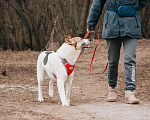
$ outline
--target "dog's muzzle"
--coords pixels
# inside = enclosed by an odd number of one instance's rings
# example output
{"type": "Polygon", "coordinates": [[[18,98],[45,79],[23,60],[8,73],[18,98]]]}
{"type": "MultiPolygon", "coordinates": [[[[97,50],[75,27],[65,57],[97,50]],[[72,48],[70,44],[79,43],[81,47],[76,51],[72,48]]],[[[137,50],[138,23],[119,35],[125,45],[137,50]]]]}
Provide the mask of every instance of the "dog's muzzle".
{"type": "Polygon", "coordinates": [[[92,39],[85,39],[85,41],[81,46],[81,48],[89,48],[91,47],[87,45],[90,44],[91,40],[92,39]]]}

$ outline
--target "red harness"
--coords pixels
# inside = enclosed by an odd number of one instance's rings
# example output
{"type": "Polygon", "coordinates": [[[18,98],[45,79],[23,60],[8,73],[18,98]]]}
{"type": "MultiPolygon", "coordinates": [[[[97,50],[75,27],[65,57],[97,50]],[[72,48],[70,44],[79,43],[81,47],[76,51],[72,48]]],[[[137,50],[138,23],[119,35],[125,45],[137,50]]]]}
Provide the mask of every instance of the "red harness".
{"type": "Polygon", "coordinates": [[[75,67],[75,65],[72,65],[68,63],[66,59],[62,59],[62,63],[63,63],[66,69],[68,77],[71,73],[72,73],[75,67]]]}
{"type": "MultiPolygon", "coordinates": [[[[62,59],[62,62],[65,68],[66,68],[67,73],[68,77],[73,71],[75,67],[75,65],[72,65],[68,63],[66,59],[62,59]]],[[[54,77],[57,79],[56,75],[53,73],[54,77]]]]}

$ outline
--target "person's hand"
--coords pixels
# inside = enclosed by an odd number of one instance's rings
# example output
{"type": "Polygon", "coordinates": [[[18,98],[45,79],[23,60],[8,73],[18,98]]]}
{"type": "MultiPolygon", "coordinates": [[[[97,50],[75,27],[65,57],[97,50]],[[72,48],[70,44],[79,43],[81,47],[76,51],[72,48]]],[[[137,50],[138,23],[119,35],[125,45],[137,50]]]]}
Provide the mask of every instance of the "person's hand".
{"type": "MultiPolygon", "coordinates": [[[[95,31],[94,30],[90,30],[90,33],[95,33],[95,31]]],[[[89,30],[90,29],[87,29],[87,33],[89,30]]]]}

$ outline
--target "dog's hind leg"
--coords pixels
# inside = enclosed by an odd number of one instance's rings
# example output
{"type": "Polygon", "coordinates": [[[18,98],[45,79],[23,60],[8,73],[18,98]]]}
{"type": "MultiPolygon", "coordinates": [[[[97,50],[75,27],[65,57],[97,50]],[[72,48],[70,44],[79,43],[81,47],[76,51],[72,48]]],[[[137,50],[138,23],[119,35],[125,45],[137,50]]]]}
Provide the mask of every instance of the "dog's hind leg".
{"type": "Polygon", "coordinates": [[[58,78],[57,79],[57,84],[60,97],[62,104],[62,106],[69,106],[69,104],[66,100],[66,97],[64,87],[64,81],[58,78]]]}
{"type": "Polygon", "coordinates": [[[53,82],[55,81],[51,80],[49,82],[49,96],[52,97],[53,97],[53,82]]]}
{"type": "Polygon", "coordinates": [[[46,73],[45,72],[43,68],[37,65],[37,73],[38,87],[38,100],[39,102],[43,102],[44,101],[42,93],[42,84],[45,78],[46,73]]]}
{"type": "Polygon", "coordinates": [[[69,76],[66,81],[66,99],[69,104],[70,102],[70,98],[71,88],[72,84],[73,76],[69,76]]]}

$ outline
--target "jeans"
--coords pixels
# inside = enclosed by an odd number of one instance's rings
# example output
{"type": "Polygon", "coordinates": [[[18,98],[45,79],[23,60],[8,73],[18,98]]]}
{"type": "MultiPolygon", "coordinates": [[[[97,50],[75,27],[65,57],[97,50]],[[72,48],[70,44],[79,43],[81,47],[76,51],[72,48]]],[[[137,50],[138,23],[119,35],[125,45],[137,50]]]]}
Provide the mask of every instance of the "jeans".
{"type": "Polygon", "coordinates": [[[136,71],[136,51],[137,39],[132,38],[128,37],[117,37],[119,38],[106,39],[107,43],[108,51],[108,62],[109,60],[108,69],[108,82],[109,86],[113,87],[114,89],[117,85],[118,69],[118,65],[120,57],[120,49],[123,42],[124,52],[124,59],[125,75],[125,88],[126,90],[130,90],[132,91],[136,89],[135,83],[136,71]]]}

